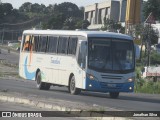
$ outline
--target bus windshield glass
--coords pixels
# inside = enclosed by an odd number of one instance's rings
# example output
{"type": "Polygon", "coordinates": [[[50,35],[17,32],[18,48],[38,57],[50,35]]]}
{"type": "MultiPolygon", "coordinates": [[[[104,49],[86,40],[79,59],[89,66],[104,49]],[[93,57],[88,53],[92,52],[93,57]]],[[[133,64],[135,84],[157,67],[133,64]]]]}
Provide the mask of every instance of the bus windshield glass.
{"type": "Polygon", "coordinates": [[[112,72],[110,73],[118,72],[122,73],[123,72],[129,72],[134,71],[134,63],[135,65],[134,56],[134,48],[133,41],[129,40],[116,39],[100,38],[89,38],[88,55],[89,55],[88,60],[88,67],[97,71],[104,72],[112,72]]]}

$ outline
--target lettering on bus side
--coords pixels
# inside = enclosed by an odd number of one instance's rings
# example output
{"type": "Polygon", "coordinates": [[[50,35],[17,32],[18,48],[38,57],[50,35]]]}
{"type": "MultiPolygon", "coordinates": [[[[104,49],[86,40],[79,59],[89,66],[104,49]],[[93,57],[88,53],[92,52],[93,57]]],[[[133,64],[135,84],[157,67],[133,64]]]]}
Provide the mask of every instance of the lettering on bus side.
{"type": "Polygon", "coordinates": [[[60,64],[60,60],[58,58],[54,59],[55,58],[51,57],[51,63],[56,64],[60,64]]]}

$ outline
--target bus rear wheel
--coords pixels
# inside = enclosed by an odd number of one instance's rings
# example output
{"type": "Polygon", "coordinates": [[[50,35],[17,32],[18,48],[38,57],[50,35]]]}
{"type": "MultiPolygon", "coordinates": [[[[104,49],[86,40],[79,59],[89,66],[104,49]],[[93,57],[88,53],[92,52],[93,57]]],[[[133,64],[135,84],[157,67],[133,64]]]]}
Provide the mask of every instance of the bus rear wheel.
{"type": "Polygon", "coordinates": [[[82,89],[76,88],[75,79],[75,77],[73,75],[71,79],[70,78],[69,87],[69,92],[74,95],[80,94],[81,90],[82,89]]]}
{"type": "Polygon", "coordinates": [[[41,90],[49,90],[50,88],[50,84],[48,83],[42,82],[41,79],[41,72],[39,71],[36,77],[37,88],[41,90]]]}
{"type": "Polygon", "coordinates": [[[119,96],[119,92],[111,92],[109,93],[111,98],[118,98],[119,96]]]}

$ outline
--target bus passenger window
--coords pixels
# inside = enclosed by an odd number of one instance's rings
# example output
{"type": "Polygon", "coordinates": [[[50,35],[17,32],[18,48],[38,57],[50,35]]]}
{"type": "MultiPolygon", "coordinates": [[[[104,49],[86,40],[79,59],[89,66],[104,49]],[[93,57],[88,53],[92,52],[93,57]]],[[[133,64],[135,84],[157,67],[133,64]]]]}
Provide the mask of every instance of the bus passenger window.
{"type": "Polygon", "coordinates": [[[29,51],[29,41],[31,37],[30,35],[26,35],[24,38],[23,51],[29,51]]]}
{"type": "Polygon", "coordinates": [[[39,44],[38,51],[41,52],[46,52],[46,46],[47,40],[47,36],[41,36],[39,40],[39,44]]]}
{"type": "Polygon", "coordinates": [[[32,40],[32,44],[33,46],[32,51],[36,51],[37,53],[38,47],[38,36],[33,36],[32,40]]]}
{"type": "Polygon", "coordinates": [[[54,53],[56,53],[57,49],[58,37],[54,36],[55,37],[51,36],[50,36],[48,40],[48,45],[47,52],[54,53]]]}
{"type": "Polygon", "coordinates": [[[68,37],[60,37],[59,39],[58,52],[59,53],[66,54],[67,53],[68,41],[68,37]]]}
{"type": "Polygon", "coordinates": [[[75,55],[76,53],[77,44],[78,38],[76,37],[71,37],[69,41],[68,54],[70,54],[75,55]]]}

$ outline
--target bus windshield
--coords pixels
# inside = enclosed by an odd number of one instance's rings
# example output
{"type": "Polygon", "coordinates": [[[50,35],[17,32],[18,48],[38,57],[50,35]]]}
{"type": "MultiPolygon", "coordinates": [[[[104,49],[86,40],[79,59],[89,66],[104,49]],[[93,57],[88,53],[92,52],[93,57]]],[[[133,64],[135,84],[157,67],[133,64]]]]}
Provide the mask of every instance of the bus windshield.
{"type": "Polygon", "coordinates": [[[129,72],[134,71],[134,63],[135,65],[134,56],[134,46],[132,41],[128,40],[117,39],[99,38],[90,38],[89,41],[88,56],[89,54],[88,61],[88,67],[97,71],[104,72],[112,72],[110,73],[118,72],[122,73],[123,72],[129,72]]]}

